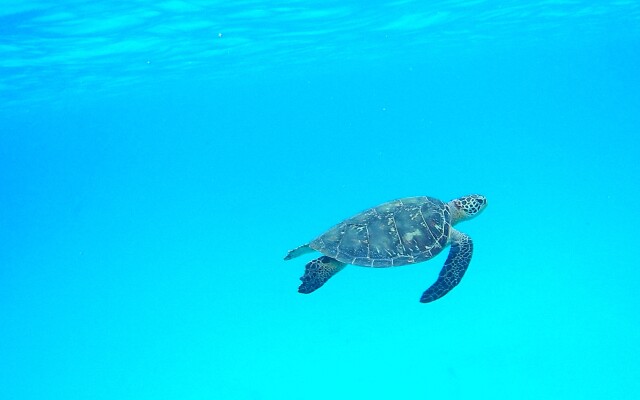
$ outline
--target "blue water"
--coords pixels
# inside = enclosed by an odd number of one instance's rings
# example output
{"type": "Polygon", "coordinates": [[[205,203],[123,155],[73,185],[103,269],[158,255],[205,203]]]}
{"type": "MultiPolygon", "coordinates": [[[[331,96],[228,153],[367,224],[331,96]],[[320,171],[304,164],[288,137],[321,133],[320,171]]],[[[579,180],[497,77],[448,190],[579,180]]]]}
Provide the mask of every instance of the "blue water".
{"type": "Polygon", "coordinates": [[[637,399],[640,395],[640,255],[637,234],[640,223],[640,4],[634,1],[288,1],[49,2],[9,0],[0,7],[0,399],[637,399]],[[461,284],[436,303],[420,304],[420,294],[435,280],[447,254],[414,266],[383,269],[348,267],[311,295],[297,294],[299,279],[311,255],[285,262],[285,253],[360,210],[400,197],[426,195],[448,200],[471,192],[486,195],[490,206],[477,218],[457,226],[475,240],[474,258],[461,284]]]}

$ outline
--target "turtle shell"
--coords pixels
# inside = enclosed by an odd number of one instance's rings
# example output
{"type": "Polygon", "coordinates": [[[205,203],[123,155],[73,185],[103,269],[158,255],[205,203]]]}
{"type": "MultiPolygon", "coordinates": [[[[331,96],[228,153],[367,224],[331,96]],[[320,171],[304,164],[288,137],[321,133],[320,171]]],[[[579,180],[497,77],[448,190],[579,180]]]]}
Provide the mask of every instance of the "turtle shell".
{"type": "Polygon", "coordinates": [[[362,212],[336,225],[309,243],[310,247],[330,257],[342,262],[355,265],[373,267],[385,267],[398,266],[426,261],[437,255],[448,243],[451,226],[451,217],[449,207],[446,203],[434,198],[422,196],[405,198],[388,202],[362,212]]]}

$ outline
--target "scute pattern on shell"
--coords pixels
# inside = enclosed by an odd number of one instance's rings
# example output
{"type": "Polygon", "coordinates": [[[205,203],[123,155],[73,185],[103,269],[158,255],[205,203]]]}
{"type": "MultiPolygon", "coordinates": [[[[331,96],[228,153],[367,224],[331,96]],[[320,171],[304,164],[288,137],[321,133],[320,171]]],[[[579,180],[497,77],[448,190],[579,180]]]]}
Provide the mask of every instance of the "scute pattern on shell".
{"type": "Polygon", "coordinates": [[[451,227],[451,217],[448,204],[434,198],[422,196],[391,201],[362,212],[336,225],[310,243],[310,247],[342,262],[355,265],[374,267],[383,267],[398,266],[425,261],[435,256],[447,245],[451,227]]]}

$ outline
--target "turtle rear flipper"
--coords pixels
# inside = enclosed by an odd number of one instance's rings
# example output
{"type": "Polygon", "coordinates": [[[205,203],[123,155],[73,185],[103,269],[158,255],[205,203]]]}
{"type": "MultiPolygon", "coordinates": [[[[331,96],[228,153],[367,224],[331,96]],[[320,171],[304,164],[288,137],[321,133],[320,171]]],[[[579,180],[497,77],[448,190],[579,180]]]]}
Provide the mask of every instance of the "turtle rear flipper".
{"type": "Polygon", "coordinates": [[[303,282],[299,287],[298,291],[301,293],[307,294],[312,292],[319,288],[330,278],[344,268],[346,264],[326,256],[322,256],[306,264],[304,275],[299,279],[303,282]]]}
{"type": "Polygon", "coordinates": [[[446,294],[456,286],[461,280],[468,267],[471,260],[473,248],[473,243],[470,237],[465,234],[452,229],[451,236],[451,247],[450,252],[437,280],[422,295],[420,302],[425,303],[431,302],[438,299],[446,294]]]}

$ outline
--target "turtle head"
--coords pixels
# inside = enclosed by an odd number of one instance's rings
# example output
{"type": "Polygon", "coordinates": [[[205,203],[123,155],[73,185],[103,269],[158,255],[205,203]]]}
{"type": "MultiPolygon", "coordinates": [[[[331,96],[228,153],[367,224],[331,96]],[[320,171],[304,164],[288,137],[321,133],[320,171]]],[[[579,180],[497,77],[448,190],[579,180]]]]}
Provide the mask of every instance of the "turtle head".
{"type": "Polygon", "coordinates": [[[451,211],[451,216],[453,224],[472,218],[481,213],[487,205],[487,200],[483,195],[473,194],[472,195],[464,196],[453,200],[448,203],[451,211]]]}

